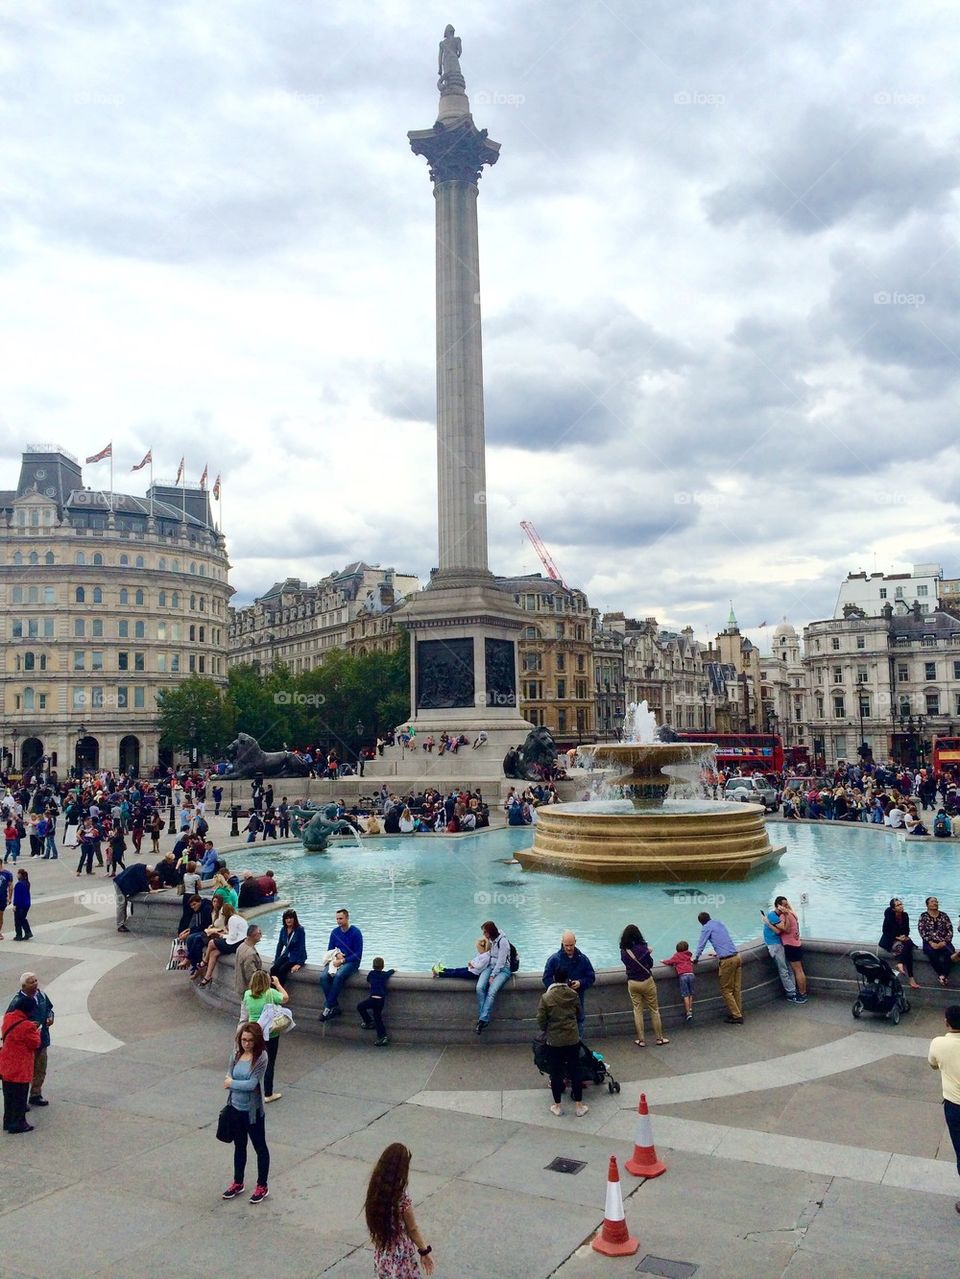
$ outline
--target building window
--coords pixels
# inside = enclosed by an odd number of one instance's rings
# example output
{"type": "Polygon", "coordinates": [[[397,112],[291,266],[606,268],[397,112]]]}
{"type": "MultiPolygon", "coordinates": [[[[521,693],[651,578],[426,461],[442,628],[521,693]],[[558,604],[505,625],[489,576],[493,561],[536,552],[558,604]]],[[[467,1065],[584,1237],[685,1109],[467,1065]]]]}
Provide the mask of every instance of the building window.
{"type": "MultiPolygon", "coordinates": [[[[537,671],[540,666],[540,659],[537,653],[528,652],[524,654],[524,669],[527,671],[537,671]]],[[[173,638],[179,638],[177,635],[173,638]]]]}
{"type": "Polygon", "coordinates": [[[118,665],[118,670],[125,671],[129,669],[129,653],[126,651],[121,651],[117,653],[118,665]]]}
{"type": "Polygon", "coordinates": [[[188,669],[189,673],[196,673],[196,659],[194,654],[190,654],[188,658],[188,669]]]}
{"type": "Polygon", "coordinates": [[[838,666],[832,669],[832,682],[835,684],[843,683],[842,668],[838,666]]]}
{"type": "Polygon", "coordinates": [[[831,646],[833,651],[840,651],[840,641],[838,637],[833,637],[831,640],[831,646]]]}
{"type": "Polygon", "coordinates": [[[838,759],[846,759],[846,736],[838,736],[835,740],[836,753],[838,759]]]}
{"type": "Polygon", "coordinates": [[[925,697],[926,709],[926,714],[936,716],[940,714],[940,700],[939,693],[927,693],[925,697]]]}
{"type": "Polygon", "coordinates": [[[924,662],[924,678],[928,681],[934,681],[936,678],[936,662],[924,662]]]}
{"type": "Polygon", "coordinates": [[[816,696],[816,713],[817,717],[822,719],[824,715],[824,698],[821,696],[816,696]]]}
{"type": "Polygon", "coordinates": [[[94,587],[92,601],[95,604],[102,604],[102,589],[98,587],[94,587]]]}
{"type": "Polygon", "coordinates": [[[188,629],[188,637],[189,641],[195,641],[195,625],[190,625],[188,629]]]}
{"type": "Polygon", "coordinates": [[[85,652],[81,651],[74,651],[73,656],[73,671],[81,671],[85,669],[85,652]]]}
{"type": "Polygon", "coordinates": [[[74,619],[74,637],[85,637],[85,619],[74,619]]]}
{"type": "Polygon", "coordinates": [[[143,639],[145,636],[145,623],[142,621],[135,621],[135,638],[143,639]]]}
{"type": "Polygon", "coordinates": [[[135,593],[135,606],[143,606],[144,602],[144,593],[142,589],[137,589],[135,593]]]}
{"type": "Polygon", "coordinates": [[[577,672],[582,674],[585,670],[585,659],[583,655],[578,655],[577,660],[577,672]]]}
{"type": "Polygon", "coordinates": [[[525,627],[525,638],[530,639],[535,639],[539,638],[539,633],[536,627],[532,626],[525,627]]]}
{"type": "Polygon", "coordinates": [[[565,709],[558,709],[558,733],[564,733],[566,729],[567,714],[565,709]]]}
{"type": "Polygon", "coordinates": [[[171,638],[176,641],[179,641],[182,637],[182,628],[181,624],[176,622],[171,624],[171,638]]]}
{"type": "Polygon", "coordinates": [[[75,555],[75,565],[85,565],[86,561],[84,552],[78,551],[75,555]]]}
{"type": "Polygon", "coordinates": [[[158,569],[162,571],[166,571],[166,561],[165,557],[160,557],[158,561],[158,569]]]}
{"type": "Polygon", "coordinates": [[[145,705],[145,690],[143,686],[134,686],[134,709],[143,709],[145,705]]]}
{"type": "Polygon", "coordinates": [[[834,718],[843,720],[846,716],[845,707],[845,700],[843,695],[833,697],[834,718]]]}
{"type": "Polygon", "coordinates": [[[75,710],[84,708],[86,704],[85,690],[75,687],[72,691],[72,708],[75,710]]]}
{"type": "Polygon", "coordinates": [[[101,638],[103,635],[103,621],[100,619],[94,619],[92,622],[92,629],[91,633],[94,638],[101,638]]]}
{"type": "Polygon", "coordinates": [[[879,597],[882,601],[887,599],[887,588],[879,588],[879,597]]]}
{"type": "Polygon", "coordinates": [[[907,682],[909,678],[909,668],[907,663],[903,662],[899,662],[897,666],[897,678],[899,683],[907,682]]]}
{"type": "Polygon", "coordinates": [[[904,595],[904,589],[901,585],[895,588],[895,599],[902,600],[904,595]]]}
{"type": "Polygon", "coordinates": [[[121,588],[119,595],[119,601],[120,605],[125,606],[129,604],[129,593],[127,588],[121,588]]]}
{"type": "Polygon", "coordinates": [[[868,682],[868,672],[866,666],[857,666],[857,681],[860,685],[868,682]]]}
{"type": "Polygon", "coordinates": [[[103,671],[103,651],[91,651],[91,671],[103,671]]]}
{"type": "Polygon", "coordinates": [[[49,566],[55,564],[55,558],[53,552],[48,551],[45,556],[45,564],[49,566]]]}
{"type": "Polygon", "coordinates": [[[954,679],[960,680],[960,661],[954,661],[953,666],[954,679]]]}
{"type": "Polygon", "coordinates": [[[205,656],[201,654],[198,660],[198,672],[201,674],[205,673],[205,656]]]}
{"type": "Polygon", "coordinates": [[[175,609],[179,608],[179,594],[177,591],[173,591],[171,597],[171,607],[175,609]]]}
{"type": "Polygon", "coordinates": [[[922,598],[923,597],[927,597],[929,593],[927,585],[918,585],[917,590],[917,595],[922,598]]]}
{"type": "Polygon", "coordinates": [[[101,553],[95,553],[93,556],[92,562],[94,566],[103,566],[103,557],[101,553]]]}
{"type": "Polygon", "coordinates": [[[75,593],[75,603],[85,603],[85,588],[81,586],[76,588],[75,593]]]}
{"type": "Polygon", "coordinates": [[[44,587],[44,603],[50,604],[55,603],[55,588],[51,587],[44,587]]]}
{"type": "Polygon", "coordinates": [[[566,683],[565,679],[557,679],[557,697],[560,699],[566,699],[566,683]]]}
{"type": "Polygon", "coordinates": [[[128,705],[128,688],[125,686],[117,686],[116,694],[117,698],[117,707],[124,710],[128,705]]]}
{"type": "Polygon", "coordinates": [[[179,673],[181,668],[180,659],[180,654],[172,654],[171,657],[170,667],[171,673],[179,673]]]}
{"type": "Polygon", "coordinates": [[[164,653],[158,653],[156,656],[156,669],[158,673],[167,673],[167,655],[164,653]]]}
{"type": "Polygon", "coordinates": [[[145,564],[144,557],[141,555],[137,555],[135,563],[135,567],[140,569],[144,568],[145,564]]]}
{"type": "Polygon", "coordinates": [[[141,672],[145,671],[145,654],[142,652],[134,652],[134,671],[141,672]]]}
{"type": "Polygon", "coordinates": [[[118,638],[129,638],[129,621],[125,619],[118,621],[118,638]]]}
{"type": "Polygon", "coordinates": [[[158,607],[166,607],[166,592],[163,590],[161,590],[158,595],[158,607]]]}
{"type": "MultiPolygon", "coordinates": [[[[556,670],[562,673],[565,669],[565,656],[562,654],[557,654],[555,660],[556,670]]],[[[201,638],[202,640],[202,633],[201,638]]]]}
{"type": "Polygon", "coordinates": [[[104,704],[103,694],[103,690],[102,686],[94,686],[91,691],[92,693],[92,707],[95,709],[102,709],[104,704]]]}
{"type": "Polygon", "coordinates": [[[901,696],[899,700],[899,714],[901,718],[908,718],[912,713],[912,708],[911,701],[909,696],[901,696]]]}
{"type": "Polygon", "coordinates": [[[960,717],[960,692],[955,695],[955,715],[960,717]]]}
{"type": "Polygon", "coordinates": [[[166,639],[166,622],[158,622],[157,627],[157,638],[162,641],[166,639]]]}
{"type": "Polygon", "coordinates": [[[856,638],[856,648],[861,650],[865,648],[865,637],[859,634],[856,638]]]}

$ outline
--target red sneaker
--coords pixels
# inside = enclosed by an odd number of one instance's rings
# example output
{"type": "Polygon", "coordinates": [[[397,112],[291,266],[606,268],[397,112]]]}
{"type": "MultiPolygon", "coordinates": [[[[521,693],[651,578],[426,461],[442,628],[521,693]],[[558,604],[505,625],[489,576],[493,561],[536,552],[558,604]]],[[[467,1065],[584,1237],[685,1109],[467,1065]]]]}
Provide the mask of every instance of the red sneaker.
{"type": "Polygon", "coordinates": [[[269,1191],[267,1186],[258,1184],[255,1188],[255,1190],[249,1201],[252,1204],[259,1204],[269,1196],[269,1191]]]}
{"type": "Polygon", "coordinates": [[[230,1185],[222,1194],[222,1199],[227,1200],[231,1200],[239,1196],[244,1191],[244,1183],[239,1183],[234,1181],[230,1185]]]}

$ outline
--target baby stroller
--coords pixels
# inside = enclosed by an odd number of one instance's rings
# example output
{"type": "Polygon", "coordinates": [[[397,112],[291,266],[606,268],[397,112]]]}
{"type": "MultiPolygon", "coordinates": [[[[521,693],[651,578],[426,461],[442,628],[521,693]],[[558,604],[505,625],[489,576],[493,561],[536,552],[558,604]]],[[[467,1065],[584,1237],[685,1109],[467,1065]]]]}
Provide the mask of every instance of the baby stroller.
{"type": "MultiPolygon", "coordinates": [[[[620,1083],[615,1080],[602,1054],[592,1051],[581,1041],[579,1045],[578,1068],[582,1083],[600,1086],[606,1081],[609,1094],[619,1093],[621,1089],[620,1083]]],[[[547,1047],[541,1038],[533,1040],[532,1049],[535,1064],[542,1075],[549,1075],[549,1065],[547,1047]]]]}
{"type": "Polygon", "coordinates": [[[894,1025],[899,1024],[901,1013],[910,1012],[910,1003],[905,997],[898,973],[884,960],[870,952],[854,951],[849,955],[857,973],[858,985],[858,996],[852,1007],[852,1016],[858,1019],[864,1010],[879,1016],[889,1017],[894,1025]]]}

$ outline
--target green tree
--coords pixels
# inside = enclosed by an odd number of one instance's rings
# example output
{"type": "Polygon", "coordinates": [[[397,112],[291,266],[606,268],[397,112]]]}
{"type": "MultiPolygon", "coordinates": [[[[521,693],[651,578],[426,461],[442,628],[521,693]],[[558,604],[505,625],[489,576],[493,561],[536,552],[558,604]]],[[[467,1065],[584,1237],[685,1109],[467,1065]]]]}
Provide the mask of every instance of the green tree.
{"type": "Polygon", "coordinates": [[[162,746],[176,750],[187,751],[196,746],[199,757],[211,758],[221,754],[233,736],[234,709],[225,692],[210,679],[192,675],[173,688],[160,691],[157,699],[158,709],[157,724],[162,746]]]}

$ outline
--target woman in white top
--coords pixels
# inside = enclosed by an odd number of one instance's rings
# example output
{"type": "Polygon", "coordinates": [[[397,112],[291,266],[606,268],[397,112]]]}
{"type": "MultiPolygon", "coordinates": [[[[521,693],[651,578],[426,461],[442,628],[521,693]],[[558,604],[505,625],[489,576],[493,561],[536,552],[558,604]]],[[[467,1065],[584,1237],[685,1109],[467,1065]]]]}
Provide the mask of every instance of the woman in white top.
{"type": "Polygon", "coordinates": [[[399,829],[401,833],[411,833],[414,831],[415,821],[409,807],[405,806],[402,811],[399,821],[399,829]]]}
{"type": "Polygon", "coordinates": [[[216,932],[211,935],[204,958],[200,966],[205,975],[198,985],[203,986],[209,985],[221,954],[233,954],[245,939],[247,934],[247,921],[227,902],[221,912],[221,923],[216,932]]]}

